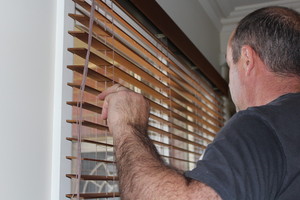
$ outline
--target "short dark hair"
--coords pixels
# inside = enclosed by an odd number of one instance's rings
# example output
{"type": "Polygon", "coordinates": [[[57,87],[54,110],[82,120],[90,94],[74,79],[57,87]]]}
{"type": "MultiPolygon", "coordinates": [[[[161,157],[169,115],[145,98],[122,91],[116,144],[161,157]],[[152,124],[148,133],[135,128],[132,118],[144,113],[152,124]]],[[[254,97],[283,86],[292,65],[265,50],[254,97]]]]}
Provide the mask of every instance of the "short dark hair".
{"type": "Polygon", "coordinates": [[[296,75],[300,76],[300,15],[298,12],[288,8],[276,6],[272,6],[259,9],[251,13],[240,21],[232,37],[231,42],[233,60],[234,64],[238,61],[241,55],[241,47],[244,45],[250,45],[269,69],[270,71],[284,75],[296,75]]]}

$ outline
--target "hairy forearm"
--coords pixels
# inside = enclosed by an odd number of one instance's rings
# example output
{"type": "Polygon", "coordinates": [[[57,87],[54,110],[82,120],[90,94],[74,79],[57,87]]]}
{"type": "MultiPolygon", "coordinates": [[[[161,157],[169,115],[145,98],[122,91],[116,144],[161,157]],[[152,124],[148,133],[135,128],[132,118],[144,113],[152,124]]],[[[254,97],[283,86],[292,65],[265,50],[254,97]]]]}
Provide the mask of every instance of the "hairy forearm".
{"type": "Polygon", "coordinates": [[[187,180],[184,176],[177,171],[167,166],[160,157],[155,147],[147,135],[147,129],[149,114],[149,104],[142,95],[130,91],[119,85],[115,85],[100,93],[99,98],[104,100],[102,111],[102,119],[107,119],[108,126],[110,131],[113,135],[115,140],[115,148],[116,158],[119,176],[119,183],[122,200],[161,200],[178,199],[182,200],[189,199],[189,200],[196,199],[215,200],[219,199],[217,194],[209,187],[200,182],[187,180]]]}
{"type": "Polygon", "coordinates": [[[129,126],[123,129],[121,138],[116,138],[116,155],[122,199],[126,200],[129,199],[155,200],[178,199],[184,200],[185,199],[192,199],[195,197],[200,200],[202,195],[204,198],[208,199],[200,193],[202,188],[207,187],[203,184],[195,181],[189,181],[180,173],[176,170],[166,165],[160,157],[155,147],[148,136],[146,134],[146,130],[137,126],[129,126]]]}
{"type": "MultiPolygon", "coordinates": [[[[153,187],[154,177],[158,176],[166,168],[162,160],[156,150],[154,146],[150,141],[149,137],[144,133],[140,133],[145,131],[138,127],[134,126],[129,126],[123,129],[122,137],[116,140],[116,157],[120,182],[119,184],[122,196],[122,199],[142,199],[146,195],[152,197],[151,192],[152,188],[148,187],[153,187]]],[[[154,183],[156,184],[160,182],[154,183]]]]}

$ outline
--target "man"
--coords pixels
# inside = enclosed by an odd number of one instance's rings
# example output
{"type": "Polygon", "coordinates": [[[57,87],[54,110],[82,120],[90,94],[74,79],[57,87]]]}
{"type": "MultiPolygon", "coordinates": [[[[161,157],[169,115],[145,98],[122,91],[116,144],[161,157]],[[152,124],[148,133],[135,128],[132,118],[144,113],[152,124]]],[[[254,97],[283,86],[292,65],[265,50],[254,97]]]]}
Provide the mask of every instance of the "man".
{"type": "Polygon", "coordinates": [[[300,37],[300,15],[296,11],[281,7],[269,7],[255,11],[244,18],[232,34],[228,43],[227,54],[227,61],[230,68],[230,81],[229,85],[232,97],[238,111],[218,134],[213,143],[209,145],[203,158],[194,170],[187,172],[184,175],[168,166],[162,161],[146,133],[149,114],[149,105],[142,96],[127,90],[123,87],[116,85],[103,92],[99,97],[104,100],[102,117],[107,120],[109,128],[115,138],[117,166],[118,166],[122,199],[139,199],[143,200],[150,199],[156,200],[177,199],[222,199],[226,200],[259,199],[269,199],[292,200],[300,199],[300,37]]]}

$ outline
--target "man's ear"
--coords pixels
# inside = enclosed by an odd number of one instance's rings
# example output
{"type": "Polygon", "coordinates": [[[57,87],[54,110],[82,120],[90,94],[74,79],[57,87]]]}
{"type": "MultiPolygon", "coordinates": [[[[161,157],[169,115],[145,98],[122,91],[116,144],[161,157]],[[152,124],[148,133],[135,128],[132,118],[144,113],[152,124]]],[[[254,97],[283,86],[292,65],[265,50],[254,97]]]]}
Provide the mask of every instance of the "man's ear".
{"type": "Polygon", "coordinates": [[[248,76],[250,75],[255,66],[254,63],[255,60],[254,59],[255,53],[253,49],[253,48],[248,45],[244,45],[243,47],[242,45],[241,52],[241,60],[243,63],[243,67],[245,71],[245,75],[248,76]]]}

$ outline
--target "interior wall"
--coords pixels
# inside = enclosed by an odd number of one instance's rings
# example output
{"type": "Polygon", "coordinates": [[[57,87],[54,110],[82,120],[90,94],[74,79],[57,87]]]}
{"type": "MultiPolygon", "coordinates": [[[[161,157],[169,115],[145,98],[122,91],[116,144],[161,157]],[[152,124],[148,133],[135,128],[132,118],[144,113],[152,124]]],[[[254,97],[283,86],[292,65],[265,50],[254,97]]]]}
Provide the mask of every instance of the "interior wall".
{"type": "Polygon", "coordinates": [[[220,43],[219,31],[217,29],[213,24],[206,13],[197,0],[190,0],[186,1],[180,0],[156,0],[158,3],[181,29],[184,30],[185,33],[189,38],[202,53],[210,62],[214,66],[218,72],[221,72],[219,61],[220,43]]]}
{"type": "MultiPolygon", "coordinates": [[[[1,114],[0,118],[1,128],[0,152],[1,160],[0,171],[1,199],[17,200],[21,199],[40,200],[47,200],[51,199],[51,186],[53,178],[52,173],[54,161],[63,156],[63,154],[56,155],[56,157],[52,157],[52,152],[53,148],[59,149],[61,154],[60,143],[54,145],[53,129],[54,125],[54,116],[58,109],[62,112],[61,107],[54,107],[63,103],[54,103],[57,96],[54,93],[55,84],[54,80],[62,80],[63,77],[55,77],[58,75],[63,76],[63,74],[55,70],[56,65],[64,66],[57,59],[56,49],[57,49],[56,39],[57,35],[57,2],[64,4],[64,1],[46,0],[28,0],[24,1],[6,1],[0,13],[1,40],[0,51],[0,60],[1,114]]],[[[59,185],[60,180],[56,179],[56,185],[59,185]]],[[[61,122],[66,119],[60,118],[61,122]]],[[[58,174],[62,177],[65,174],[58,174]]],[[[67,184],[63,187],[70,187],[67,184]]],[[[60,89],[56,91],[64,92],[60,89]]]]}
{"type": "Polygon", "coordinates": [[[0,179],[1,191],[1,199],[8,199],[12,200],[23,199],[39,200],[42,199],[50,199],[51,170],[52,120],[54,61],[55,19],[55,1],[47,0],[37,1],[33,0],[25,1],[5,1],[5,9],[1,9],[0,16],[1,35],[2,41],[0,49],[1,63],[0,73],[1,89],[1,143],[0,147],[1,161],[0,179]]]}

